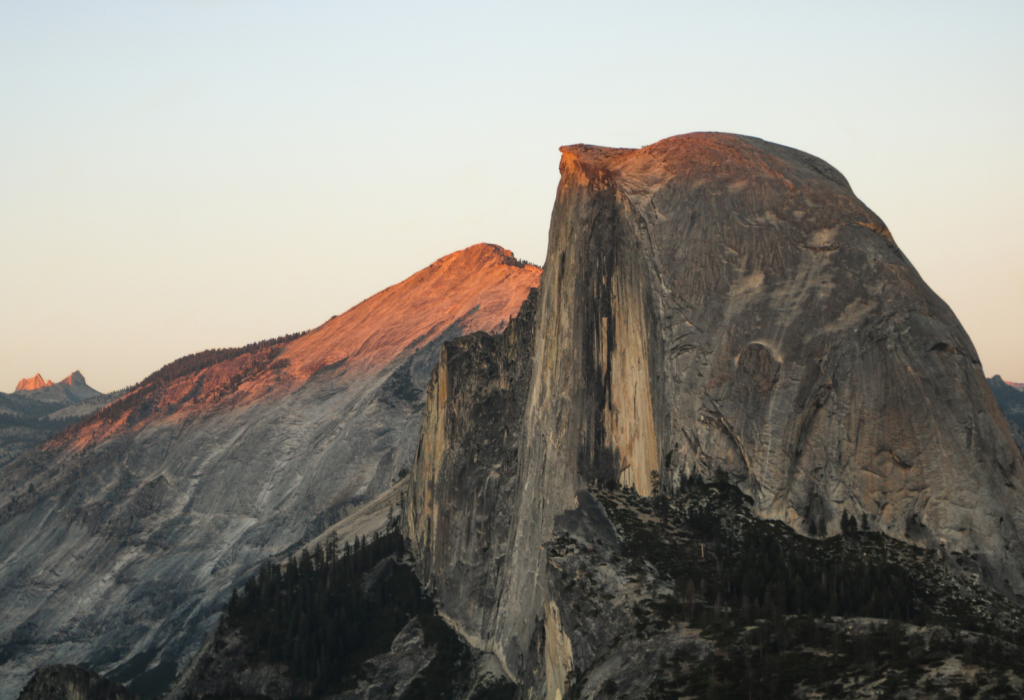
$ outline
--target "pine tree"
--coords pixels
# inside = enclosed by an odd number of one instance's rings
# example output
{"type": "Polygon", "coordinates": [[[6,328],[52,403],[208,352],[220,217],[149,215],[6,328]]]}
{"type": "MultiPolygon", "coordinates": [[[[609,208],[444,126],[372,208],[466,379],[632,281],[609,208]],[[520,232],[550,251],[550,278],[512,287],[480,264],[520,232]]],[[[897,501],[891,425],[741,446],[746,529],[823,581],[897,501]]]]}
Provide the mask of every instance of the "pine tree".
{"type": "Polygon", "coordinates": [[[844,510],[840,522],[841,531],[843,535],[850,535],[857,532],[857,521],[855,517],[849,515],[845,509],[844,510]]]}

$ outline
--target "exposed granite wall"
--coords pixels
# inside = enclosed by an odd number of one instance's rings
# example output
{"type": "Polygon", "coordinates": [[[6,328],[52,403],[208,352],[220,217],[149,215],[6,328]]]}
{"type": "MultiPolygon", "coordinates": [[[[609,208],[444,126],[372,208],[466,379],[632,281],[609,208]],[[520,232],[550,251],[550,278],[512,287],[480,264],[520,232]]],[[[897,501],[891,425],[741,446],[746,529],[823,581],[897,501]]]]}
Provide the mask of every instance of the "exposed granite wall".
{"type": "Polygon", "coordinates": [[[722,134],[676,136],[640,150],[566,147],[529,352],[527,346],[533,307],[501,338],[472,337],[447,345],[429,392],[407,523],[421,577],[433,587],[449,618],[474,644],[496,653],[513,679],[530,675],[533,694],[558,698],[570,660],[551,657],[550,648],[562,649],[558,612],[545,577],[545,552],[556,516],[577,506],[577,489],[611,478],[649,494],[652,470],[669,489],[688,475],[729,479],[754,499],[757,512],[809,534],[835,534],[843,511],[900,540],[977,554],[989,583],[1007,593],[1024,594],[1024,482],[1021,456],[987,386],[973,345],[949,308],[929,289],[895,244],[884,223],[858,200],[841,174],[814,156],[756,139],[722,134]]]}

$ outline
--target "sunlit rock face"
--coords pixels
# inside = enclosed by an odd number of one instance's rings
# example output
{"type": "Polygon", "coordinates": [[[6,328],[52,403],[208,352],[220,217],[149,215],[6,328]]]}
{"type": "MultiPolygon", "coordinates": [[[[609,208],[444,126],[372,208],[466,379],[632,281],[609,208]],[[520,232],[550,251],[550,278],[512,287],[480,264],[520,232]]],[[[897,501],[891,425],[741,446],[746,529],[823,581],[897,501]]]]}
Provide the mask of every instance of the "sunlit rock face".
{"type": "Polygon", "coordinates": [[[29,398],[33,400],[64,405],[81,402],[87,399],[100,396],[100,392],[89,386],[81,372],[76,370],[70,375],[57,383],[42,378],[40,374],[36,374],[33,378],[19,380],[15,392],[24,398],[29,398]]]}
{"type": "Polygon", "coordinates": [[[32,391],[54,385],[52,381],[46,380],[37,373],[34,377],[21,379],[16,386],[15,391],[32,391]]]}
{"type": "Polygon", "coordinates": [[[470,641],[499,655],[511,677],[532,682],[538,695],[557,698],[574,653],[559,635],[560,616],[545,580],[543,543],[551,538],[554,518],[578,505],[576,490],[611,479],[650,494],[654,474],[670,490],[690,475],[731,481],[754,499],[756,513],[816,536],[836,534],[844,511],[877,530],[908,542],[978,555],[987,582],[1005,593],[1024,594],[1024,463],[984,378],[973,344],[947,305],[923,282],[880,219],[859,200],[841,173],[814,156],[749,137],[714,133],[679,136],[636,150],[577,146],[565,147],[538,304],[499,339],[463,339],[447,345],[429,391],[407,522],[422,579],[435,590],[445,613],[470,641]]]}
{"type": "Polygon", "coordinates": [[[479,245],[448,256],[302,336],[283,343],[264,345],[169,379],[141,385],[95,415],[0,470],[0,683],[0,698],[13,698],[37,666],[54,661],[83,663],[136,689],[165,686],[201,643],[230,590],[262,561],[319,532],[354,505],[386,489],[400,470],[412,467],[423,407],[423,391],[443,341],[475,331],[501,331],[539,280],[540,270],[494,245],[479,245]]]}

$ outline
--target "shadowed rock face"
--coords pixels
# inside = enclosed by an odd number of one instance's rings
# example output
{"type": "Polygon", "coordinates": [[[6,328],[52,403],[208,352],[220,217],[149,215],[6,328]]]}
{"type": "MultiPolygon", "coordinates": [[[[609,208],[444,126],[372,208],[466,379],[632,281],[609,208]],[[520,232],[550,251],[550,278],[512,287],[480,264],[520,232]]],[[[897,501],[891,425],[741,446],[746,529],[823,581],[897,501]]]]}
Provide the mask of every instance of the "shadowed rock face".
{"type": "Polygon", "coordinates": [[[261,562],[318,533],[358,503],[385,490],[400,470],[411,466],[419,433],[425,386],[443,341],[469,332],[501,330],[539,280],[540,270],[494,245],[478,245],[447,257],[290,342],[259,347],[160,382],[145,383],[96,415],[0,470],[0,688],[0,700],[14,696],[37,666],[54,661],[82,662],[137,689],[169,681],[199,646],[232,588],[261,562]]]}
{"type": "Polygon", "coordinates": [[[69,665],[52,665],[40,669],[26,686],[19,696],[19,700],[136,700],[136,696],[129,692],[120,684],[101,677],[94,673],[78,667],[69,665]]]}
{"type": "Polygon", "coordinates": [[[987,381],[999,406],[1007,420],[1018,448],[1024,453],[1024,390],[1020,389],[1021,385],[1013,382],[1006,382],[998,374],[987,381]]]}
{"type": "MultiPolygon", "coordinates": [[[[808,534],[836,534],[843,510],[889,535],[912,543],[977,554],[989,583],[1004,592],[1024,594],[1024,464],[983,376],[973,345],[947,305],[932,292],[899,250],[883,222],[856,198],[843,176],[819,158],[754,138],[723,134],[694,134],[670,138],[640,150],[575,146],[562,148],[561,174],[529,352],[507,337],[489,350],[461,342],[449,345],[430,389],[407,522],[423,580],[433,586],[449,618],[475,643],[497,653],[514,679],[535,673],[538,664],[562,675],[572,662],[544,578],[542,543],[550,539],[555,516],[576,507],[578,488],[613,478],[648,495],[654,471],[669,489],[688,475],[728,479],[754,499],[756,512],[808,534]],[[513,425],[476,425],[474,415],[507,411],[519,416],[513,425]],[[505,410],[507,386],[525,387],[505,410]],[[503,443],[506,456],[491,456],[486,445],[503,443]],[[516,362],[497,362],[495,358],[518,351],[516,362]]],[[[552,698],[563,680],[548,678],[545,692],[552,698]]]]}

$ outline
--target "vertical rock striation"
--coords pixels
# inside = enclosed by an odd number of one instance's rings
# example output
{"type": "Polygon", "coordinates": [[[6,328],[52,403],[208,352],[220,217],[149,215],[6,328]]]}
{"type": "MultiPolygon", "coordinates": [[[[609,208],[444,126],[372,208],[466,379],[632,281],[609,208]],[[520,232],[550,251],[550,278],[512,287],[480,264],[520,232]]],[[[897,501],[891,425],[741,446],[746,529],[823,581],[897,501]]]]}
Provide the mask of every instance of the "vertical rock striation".
{"type": "Polygon", "coordinates": [[[544,542],[551,538],[555,517],[577,506],[577,490],[610,478],[650,494],[653,471],[669,489],[690,475],[728,479],[753,498],[756,512],[813,536],[836,534],[844,511],[873,528],[910,543],[978,555],[987,582],[1004,593],[1024,595],[1024,463],[983,375],[973,344],[947,305],[931,291],[900,251],[883,222],[857,199],[844,177],[820,158],[753,138],[723,134],[689,134],[636,150],[573,146],[564,148],[547,256],[538,299],[502,337],[462,339],[447,345],[430,386],[407,524],[422,579],[432,586],[448,617],[475,644],[497,654],[513,679],[548,676],[538,694],[558,698],[572,667],[572,650],[560,633],[560,615],[545,578],[544,542]]]}

